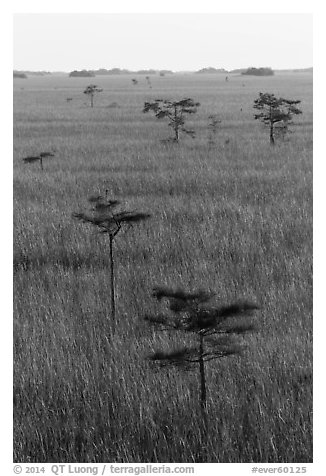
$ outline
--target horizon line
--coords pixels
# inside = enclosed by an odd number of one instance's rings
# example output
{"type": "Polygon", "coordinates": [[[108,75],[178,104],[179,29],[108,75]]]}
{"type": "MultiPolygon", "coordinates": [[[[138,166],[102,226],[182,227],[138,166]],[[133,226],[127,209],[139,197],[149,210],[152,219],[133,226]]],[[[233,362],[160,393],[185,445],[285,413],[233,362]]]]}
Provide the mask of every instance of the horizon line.
{"type": "Polygon", "coordinates": [[[246,69],[253,68],[269,68],[274,71],[289,70],[298,70],[313,69],[313,64],[312,66],[302,67],[288,67],[274,68],[270,66],[257,66],[238,67],[230,69],[229,70],[222,67],[207,66],[197,69],[187,69],[173,70],[169,68],[140,68],[135,70],[122,67],[113,67],[109,69],[105,67],[101,67],[88,69],[87,68],[75,69],[70,70],[70,71],[58,69],[53,70],[45,69],[14,68],[13,67],[13,71],[22,72],[27,72],[36,73],[40,72],[51,73],[66,73],[68,74],[74,71],[80,71],[95,72],[101,70],[105,70],[110,71],[114,70],[127,71],[131,73],[136,73],[140,71],[153,71],[157,72],[164,71],[170,71],[173,73],[194,72],[201,71],[207,69],[214,69],[218,71],[232,72],[233,71],[246,69]]]}

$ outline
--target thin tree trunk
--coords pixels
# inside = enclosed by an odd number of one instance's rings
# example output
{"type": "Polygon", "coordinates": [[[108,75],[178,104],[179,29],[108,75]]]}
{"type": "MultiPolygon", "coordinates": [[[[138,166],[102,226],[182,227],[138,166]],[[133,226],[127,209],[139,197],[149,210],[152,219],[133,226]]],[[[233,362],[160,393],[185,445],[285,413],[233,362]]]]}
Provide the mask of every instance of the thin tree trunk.
{"type": "Polygon", "coordinates": [[[204,351],[203,342],[203,335],[199,334],[199,358],[200,380],[200,398],[201,406],[202,410],[206,410],[206,389],[205,372],[203,356],[204,351]]]}
{"type": "Polygon", "coordinates": [[[199,457],[199,462],[207,462],[208,448],[207,449],[208,442],[208,432],[207,409],[207,399],[206,386],[205,367],[203,355],[204,353],[204,346],[203,335],[199,333],[199,358],[200,392],[200,398],[201,410],[203,429],[203,443],[199,457]]]}
{"type": "Polygon", "coordinates": [[[179,133],[178,126],[176,126],[175,133],[176,138],[175,136],[175,138],[178,143],[179,139],[179,133]]]}
{"type": "Polygon", "coordinates": [[[93,109],[93,96],[91,93],[91,106],[93,109]]]}
{"type": "Polygon", "coordinates": [[[174,106],[174,123],[175,135],[175,139],[178,143],[179,139],[179,128],[177,120],[177,108],[178,107],[174,106]]]}
{"type": "Polygon", "coordinates": [[[110,277],[111,277],[110,283],[111,289],[111,306],[112,324],[113,330],[115,327],[115,303],[114,282],[114,270],[113,249],[113,237],[114,236],[110,235],[110,261],[111,273],[110,277]]]}
{"type": "Polygon", "coordinates": [[[40,165],[42,172],[43,170],[43,160],[41,156],[40,161],[40,165]]]}
{"type": "Polygon", "coordinates": [[[270,144],[273,145],[274,145],[275,142],[274,137],[274,124],[272,118],[272,107],[270,106],[269,110],[270,128],[270,144]]]}
{"type": "Polygon", "coordinates": [[[270,143],[271,145],[275,145],[274,132],[274,126],[272,122],[270,125],[270,143]]]}

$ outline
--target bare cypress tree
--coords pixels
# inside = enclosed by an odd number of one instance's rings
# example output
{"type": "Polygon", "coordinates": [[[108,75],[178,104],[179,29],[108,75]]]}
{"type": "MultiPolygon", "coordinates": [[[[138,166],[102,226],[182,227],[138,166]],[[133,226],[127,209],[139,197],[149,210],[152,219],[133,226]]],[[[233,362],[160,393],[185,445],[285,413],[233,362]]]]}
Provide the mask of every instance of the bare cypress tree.
{"type": "Polygon", "coordinates": [[[53,157],[55,156],[55,154],[51,152],[42,152],[37,156],[28,156],[22,159],[24,162],[25,163],[31,163],[39,161],[41,170],[43,171],[43,160],[44,158],[53,157]]]}
{"type": "Polygon", "coordinates": [[[254,101],[254,108],[262,111],[254,116],[255,119],[260,119],[263,123],[269,127],[270,144],[275,145],[275,133],[284,138],[285,134],[289,131],[288,127],[292,122],[293,115],[297,115],[302,114],[302,111],[295,106],[301,102],[300,100],[293,100],[281,98],[276,98],[274,94],[266,93],[259,93],[259,98],[254,101]]]}
{"type": "Polygon", "coordinates": [[[99,88],[95,85],[88,85],[84,91],[84,95],[85,94],[90,97],[90,104],[93,109],[94,100],[94,97],[96,93],[99,93],[103,91],[103,89],[99,88]]]}
{"type": "MultiPolygon", "coordinates": [[[[148,358],[163,367],[173,366],[185,370],[189,370],[194,367],[198,369],[199,391],[199,398],[205,438],[208,432],[207,407],[207,386],[205,368],[208,362],[225,357],[241,353],[243,347],[235,337],[257,330],[256,325],[249,317],[258,309],[258,305],[244,301],[221,307],[211,307],[207,305],[213,295],[205,291],[200,291],[192,293],[188,293],[181,290],[173,290],[162,287],[156,287],[153,296],[160,301],[165,298],[168,302],[170,311],[172,311],[172,315],[145,315],[145,320],[150,324],[161,330],[174,331],[180,331],[194,334],[195,340],[193,347],[182,347],[171,352],[156,352],[148,358]]],[[[199,461],[204,460],[206,450],[204,448],[199,461]]],[[[207,439],[204,445],[207,446],[207,439]]]]}
{"type": "Polygon", "coordinates": [[[87,213],[73,213],[73,217],[84,223],[90,224],[96,227],[100,233],[108,234],[109,238],[110,272],[111,310],[113,329],[116,321],[115,290],[114,280],[115,270],[114,266],[113,243],[115,238],[122,229],[126,226],[131,226],[136,223],[138,223],[150,217],[149,214],[132,211],[115,211],[116,207],[121,203],[117,200],[109,200],[106,192],[105,196],[99,195],[93,196],[89,198],[89,201],[92,205],[91,211],[87,213]]]}
{"type": "Polygon", "coordinates": [[[185,115],[196,113],[200,103],[196,102],[191,98],[187,98],[179,101],[171,101],[169,100],[157,99],[153,102],[145,102],[143,112],[145,113],[153,111],[157,119],[168,118],[170,122],[167,124],[174,130],[174,136],[173,140],[177,142],[179,141],[180,132],[187,134],[194,138],[195,134],[195,130],[186,129],[185,124],[185,115]]]}

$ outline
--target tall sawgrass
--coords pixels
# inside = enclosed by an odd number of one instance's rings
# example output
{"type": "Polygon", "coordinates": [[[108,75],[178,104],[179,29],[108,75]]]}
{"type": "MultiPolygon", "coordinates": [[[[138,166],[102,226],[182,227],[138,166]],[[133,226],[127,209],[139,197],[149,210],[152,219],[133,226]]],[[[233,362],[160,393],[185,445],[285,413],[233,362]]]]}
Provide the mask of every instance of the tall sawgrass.
{"type": "Polygon", "coordinates": [[[197,384],[192,377],[175,372],[154,372],[143,359],[151,349],[173,350],[181,341],[146,329],[141,318],[153,304],[149,291],[153,284],[209,289],[217,295],[216,304],[229,303],[239,297],[261,303],[260,333],[249,338],[249,349],[240,360],[235,356],[208,367],[210,431],[207,453],[210,462],[307,462],[312,460],[311,384],[312,302],[312,260],[311,85],[306,76],[266,78],[264,89],[301,98],[303,112],[296,133],[271,151],[264,133],[252,118],[250,106],[262,87],[261,79],[246,79],[246,88],[235,78],[226,86],[209,78],[165,78],[151,90],[139,87],[136,93],[128,79],[100,78],[104,90],[92,110],[83,104],[81,82],[59,78],[36,78],[28,89],[15,91],[14,149],[14,461],[53,462],[65,461],[170,462],[195,462],[204,439],[200,423],[200,408],[196,406],[197,384]],[[84,197],[106,188],[129,209],[150,210],[152,214],[151,226],[141,225],[118,240],[116,250],[118,332],[108,343],[110,302],[108,287],[109,247],[98,235],[74,224],[70,214],[84,205],[84,197]],[[177,147],[160,143],[167,129],[141,113],[143,102],[159,91],[161,95],[188,94],[203,104],[196,119],[196,140],[185,140],[177,147]],[[47,174],[21,163],[21,157],[47,149],[56,150],[56,160],[47,164],[47,174]],[[213,148],[207,144],[207,115],[221,112],[222,125],[213,148]],[[68,85],[75,100],[69,105],[65,100],[68,85]],[[105,108],[115,100],[121,108],[105,108]]]}

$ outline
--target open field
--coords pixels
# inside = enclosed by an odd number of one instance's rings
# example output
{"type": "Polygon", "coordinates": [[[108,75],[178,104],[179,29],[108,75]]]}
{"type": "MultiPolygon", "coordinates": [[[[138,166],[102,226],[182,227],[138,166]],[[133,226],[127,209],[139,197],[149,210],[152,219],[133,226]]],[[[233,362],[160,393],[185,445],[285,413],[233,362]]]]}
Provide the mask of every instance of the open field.
{"type": "Polygon", "coordinates": [[[229,82],[216,75],[182,75],[151,78],[152,90],[142,76],[134,87],[130,76],[85,78],[43,77],[14,81],[14,459],[18,462],[197,462],[204,439],[201,425],[196,372],[153,370],[144,357],[154,349],[174,349],[183,336],[154,332],[143,323],[142,316],[159,308],[150,294],[154,285],[211,290],[218,304],[232,303],[238,299],[249,299],[262,306],[258,314],[259,332],[245,338],[248,346],[243,355],[219,360],[208,367],[209,444],[207,450],[207,462],[312,462],[312,74],[285,74],[267,78],[231,76],[229,82]],[[109,340],[110,306],[108,240],[71,218],[72,213],[87,208],[87,196],[107,190],[127,208],[152,214],[151,219],[119,235],[115,243],[117,275],[116,283],[118,331],[109,340]],[[300,100],[303,114],[294,119],[293,133],[274,147],[269,146],[268,131],[254,118],[253,102],[261,91],[300,100]],[[196,138],[181,137],[179,145],[160,141],[172,135],[166,121],[141,112],[145,101],[157,98],[181,99],[188,96],[201,103],[197,113],[189,117],[189,125],[196,130],[196,138]],[[56,157],[44,160],[43,173],[37,164],[23,164],[22,157],[46,150],[55,150],[56,157]],[[213,146],[208,144],[208,115],[217,114],[222,121],[213,146]],[[83,90],[92,82],[103,89],[90,108],[83,90]]]}

